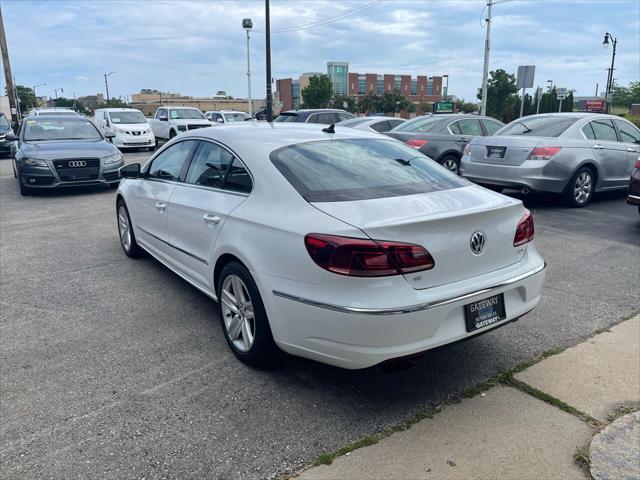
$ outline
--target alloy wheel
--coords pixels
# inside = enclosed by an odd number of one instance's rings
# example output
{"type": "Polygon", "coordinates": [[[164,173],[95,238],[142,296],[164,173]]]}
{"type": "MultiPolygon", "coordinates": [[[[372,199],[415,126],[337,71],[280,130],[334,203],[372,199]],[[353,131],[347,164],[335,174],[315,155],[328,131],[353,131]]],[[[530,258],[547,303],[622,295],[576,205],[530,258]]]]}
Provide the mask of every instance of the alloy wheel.
{"type": "Polygon", "coordinates": [[[453,173],[458,174],[458,165],[455,159],[450,157],[444,160],[442,164],[443,166],[453,173]]]}
{"type": "Polygon", "coordinates": [[[242,352],[246,352],[250,350],[255,340],[255,315],[253,305],[247,287],[239,276],[231,274],[225,278],[221,290],[220,298],[225,327],[230,340],[237,349],[242,352]]]}
{"type": "Polygon", "coordinates": [[[130,227],[127,214],[125,207],[121,205],[118,210],[118,222],[120,237],[123,247],[128,252],[131,247],[131,234],[130,227]]]}
{"type": "Polygon", "coordinates": [[[574,186],[574,198],[576,202],[580,205],[586,203],[589,199],[591,195],[592,191],[592,175],[587,171],[583,171],[577,176],[574,186]]]}

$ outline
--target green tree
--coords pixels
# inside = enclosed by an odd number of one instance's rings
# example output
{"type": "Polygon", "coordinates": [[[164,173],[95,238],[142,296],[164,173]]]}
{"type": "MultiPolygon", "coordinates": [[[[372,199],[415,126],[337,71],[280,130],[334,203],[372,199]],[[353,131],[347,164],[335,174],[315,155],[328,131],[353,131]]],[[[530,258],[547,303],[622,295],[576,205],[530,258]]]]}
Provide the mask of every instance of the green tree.
{"type": "MultiPolygon", "coordinates": [[[[37,101],[36,97],[32,88],[21,85],[16,85],[16,89],[19,102],[19,108],[21,113],[23,114],[27,113],[29,109],[37,107],[37,101]]],[[[5,85],[5,91],[8,95],[8,91],[5,85]]]]}
{"type": "Polygon", "coordinates": [[[463,98],[462,100],[455,101],[455,107],[456,111],[466,113],[473,113],[477,111],[477,109],[476,104],[468,102],[465,102],[463,98]]]}
{"type": "Polygon", "coordinates": [[[420,115],[423,115],[428,114],[433,112],[433,104],[430,102],[425,102],[423,101],[418,104],[416,108],[416,113],[420,115]]]}
{"type": "Polygon", "coordinates": [[[407,99],[396,89],[392,91],[386,92],[381,96],[380,105],[383,112],[388,113],[394,113],[407,110],[409,103],[407,99]]]}
{"type": "Polygon", "coordinates": [[[53,101],[56,108],[57,107],[70,108],[80,113],[86,114],[90,112],[80,103],[76,100],[63,97],[59,97],[53,101]]]}
{"type": "Polygon", "coordinates": [[[630,82],[628,87],[620,86],[614,86],[613,91],[613,105],[618,106],[625,107],[629,108],[631,104],[636,103],[640,103],[640,80],[635,82],[630,82]]]}
{"type": "MultiPolygon", "coordinates": [[[[488,100],[486,104],[486,112],[488,116],[498,119],[506,123],[514,119],[519,115],[518,100],[516,82],[516,78],[514,74],[508,74],[503,68],[490,72],[490,77],[488,83],[488,100]]],[[[481,92],[477,97],[482,100],[481,92]]]]}
{"type": "Polygon", "coordinates": [[[333,94],[332,89],[332,84],[330,78],[326,75],[320,75],[318,76],[314,76],[309,79],[309,85],[302,89],[302,96],[304,104],[308,108],[325,108],[328,106],[333,94]]]}
{"type": "Polygon", "coordinates": [[[338,95],[340,96],[334,96],[330,103],[330,108],[343,109],[355,114],[358,110],[358,106],[355,98],[354,97],[338,95]]]}
{"type": "Polygon", "coordinates": [[[361,113],[377,113],[381,111],[380,106],[381,102],[380,97],[371,93],[367,93],[367,94],[360,98],[358,104],[358,108],[361,113]]]}

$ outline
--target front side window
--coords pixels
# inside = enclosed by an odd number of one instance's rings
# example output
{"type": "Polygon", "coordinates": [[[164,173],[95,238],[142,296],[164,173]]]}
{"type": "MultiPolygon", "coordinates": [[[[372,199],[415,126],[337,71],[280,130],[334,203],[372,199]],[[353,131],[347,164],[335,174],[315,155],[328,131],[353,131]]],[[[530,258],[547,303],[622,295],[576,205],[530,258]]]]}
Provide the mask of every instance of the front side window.
{"type": "Polygon", "coordinates": [[[577,121],[579,117],[565,116],[554,116],[540,116],[524,117],[513,121],[496,132],[497,135],[510,135],[544,137],[558,137],[577,121]]]}
{"type": "Polygon", "coordinates": [[[273,164],[297,191],[309,202],[326,202],[359,200],[407,195],[451,189],[469,185],[468,181],[448,171],[414,149],[394,140],[365,138],[367,139],[354,139],[327,140],[297,144],[280,148],[271,153],[270,157],[273,164]]]}
{"type": "Polygon", "coordinates": [[[193,158],[186,177],[186,183],[216,188],[222,188],[223,182],[229,166],[233,160],[233,156],[231,153],[217,145],[209,142],[201,142],[193,158]]]}
{"type": "Polygon", "coordinates": [[[164,109],[159,109],[157,113],[156,118],[165,117],[167,116],[167,111],[164,109]]]}
{"type": "Polygon", "coordinates": [[[485,119],[480,121],[484,124],[484,126],[487,135],[491,135],[495,134],[498,130],[504,126],[502,123],[493,120],[489,120],[485,119]]]}
{"type": "Polygon", "coordinates": [[[632,125],[620,120],[613,120],[616,126],[620,135],[622,142],[630,143],[634,143],[636,144],[640,143],[640,131],[632,125]]]}
{"type": "Polygon", "coordinates": [[[618,141],[617,135],[614,127],[610,119],[601,119],[599,120],[595,120],[591,122],[591,126],[593,130],[596,140],[609,141],[618,141]]]}
{"type": "Polygon", "coordinates": [[[24,122],[24,141],[46,141],[69,140],[101,140],[102,136],[90,121],[78,121],[60,116],[55,119],[29,119],[24,122]]]}
{"type": "Polygon", "coordinates": [[[177,181],[180,177],[180,173],[184,163],[197,141],[193,140],[188,140],[174,144],[159,154],[152,162],[148,172],[149,177],[167,180],[177,181]]]}

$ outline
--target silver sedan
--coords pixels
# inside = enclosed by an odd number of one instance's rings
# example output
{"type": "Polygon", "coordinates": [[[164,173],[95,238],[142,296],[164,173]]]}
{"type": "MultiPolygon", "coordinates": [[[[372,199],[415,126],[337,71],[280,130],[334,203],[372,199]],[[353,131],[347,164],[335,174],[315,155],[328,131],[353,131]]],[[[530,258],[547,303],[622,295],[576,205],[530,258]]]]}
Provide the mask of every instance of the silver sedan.
{"type": "Polygon", "coordinates": [[[640,151],[640,130],[623,118],[611,115],[583,113],[551,113],[524,117],[513,121],[491,136],[475,138],[465,149],[460,168],[461,175],[477,183],[494,189],[515,188],[527,193],[533,191],[542,191],[562,194],[569,206],[582,207],[589,202],[594,192],[627,188],[629,176],[640,151]]]}

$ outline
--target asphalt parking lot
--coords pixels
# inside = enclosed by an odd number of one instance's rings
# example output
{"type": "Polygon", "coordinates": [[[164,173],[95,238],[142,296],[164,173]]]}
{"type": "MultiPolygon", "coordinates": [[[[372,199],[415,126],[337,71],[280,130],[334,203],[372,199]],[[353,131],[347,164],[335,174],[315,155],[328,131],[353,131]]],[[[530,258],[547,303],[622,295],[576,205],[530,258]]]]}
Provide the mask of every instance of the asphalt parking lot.
{"type": "MultiPolygon", "coordinates": [[[[623,193],[600,195],[585,209],[558,208],[555,197],[534,196],[523,199],[536,216],[537,246],[549,265],[542,304],[535,312],[515,323],[471,341],[432,351],[400,369],[374,368],[362,371],[348,371],[290,357],[282,368],[268,372],[252,370],[237,361],[227,346],[215,313],[215,303],[152,259],[129,260],[122,251],[117,238],[113,190],[105,188],[61,191],[21,198],[7,158],[0,163],[0,372],[2,397],[0,431],[0,472],[3,478],[266,478],[294,470],[320,454],[406,419],[418,410],[441,401],[550,348],[572,344],[640,309],[640,217],[636,208],[626,205],[623,193]]],[[[145,160],[150,153],[127,154],[128,162],[145,160]]]]}

